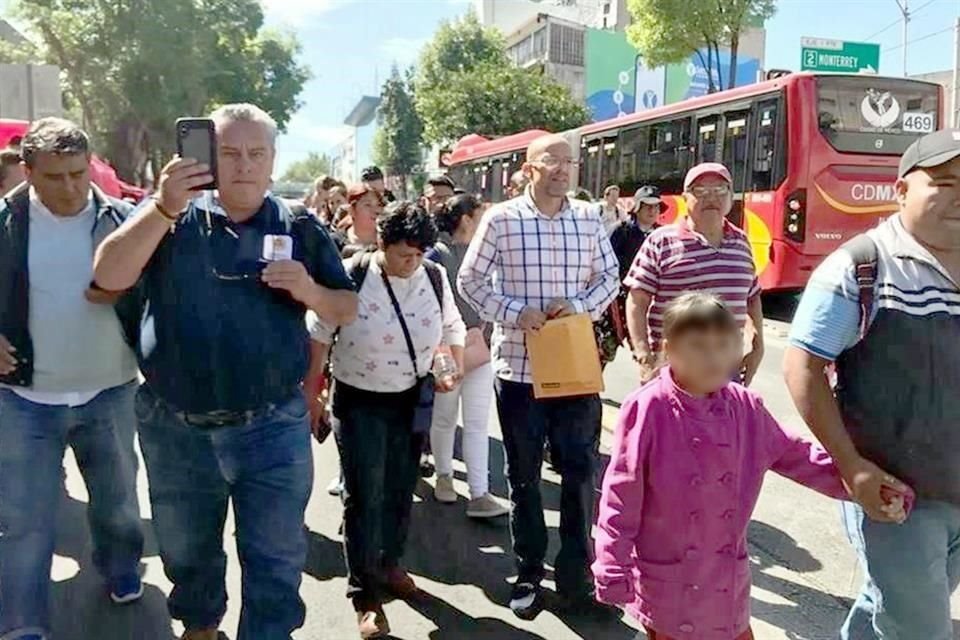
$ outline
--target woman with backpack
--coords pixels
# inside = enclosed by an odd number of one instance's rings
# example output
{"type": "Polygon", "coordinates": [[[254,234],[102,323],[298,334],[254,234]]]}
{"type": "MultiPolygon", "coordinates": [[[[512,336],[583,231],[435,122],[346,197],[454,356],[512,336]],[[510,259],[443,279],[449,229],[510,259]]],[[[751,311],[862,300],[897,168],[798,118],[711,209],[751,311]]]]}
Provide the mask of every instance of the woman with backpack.
{"type": "Polygon", "coordinates": [[[348,270],[357,287],[360,300],[357,321],[339,328],[328,326],[314,316],[309,319],[312,339],[331,348],[331,360],[333,381],[332,414],[339,423],[339,442],[344,481],[344,542],[348,571],[348,594],[357,612],[360,638],[378,638],[390,633],[382,605],[388,596],[409,600],[419,591],[401,564],[408,530],[422,444],[430,430],[435,392],[449,393],[459,384],[463,367],[463,348],[466,331],[444,269],[422,258],[436,242],[438,232],[431,216],[420,206],[412,202],[395,203],[377,221],[378,249],[356,254],[350,261],[348,270]],[[434,360],[441,344],[449,348],[448,365],[433,378],[434,360]]]}

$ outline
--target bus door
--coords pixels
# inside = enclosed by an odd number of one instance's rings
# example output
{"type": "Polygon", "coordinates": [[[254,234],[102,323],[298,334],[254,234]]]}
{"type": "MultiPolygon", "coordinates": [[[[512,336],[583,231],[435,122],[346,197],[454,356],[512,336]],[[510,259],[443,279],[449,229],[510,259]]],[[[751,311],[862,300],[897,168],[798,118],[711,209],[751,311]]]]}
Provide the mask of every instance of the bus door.
{"type": "Polygon", "coordinates": [[[591,189],[591,194],[598,199],[602,198],[603,190],[609,185],[616,184],[620,174],[619,166],[618,135],[604,137],[601,143],[602,150],[600,154],[600,167],[598,179],[598,184],[596,189],[591,189]]]}
{"type": "Polygon", "coordinates": [[[488,187],[486,191],[486,196],[485,201],[495,203],[503,200],[503,170],[504,166],[499,159],[494,159],[491,163],[489,167],[488,187]]]}
{"type": "Polygon", "coordinates": [[[721,161],[730,170],[733,181],[733,208],[728,218],[735,226],[744,227],[744,200],[749,170],[748,161],[749,157],[751,114],[749,110],[726,111],[723,116],[723,131],[721,161]]]}

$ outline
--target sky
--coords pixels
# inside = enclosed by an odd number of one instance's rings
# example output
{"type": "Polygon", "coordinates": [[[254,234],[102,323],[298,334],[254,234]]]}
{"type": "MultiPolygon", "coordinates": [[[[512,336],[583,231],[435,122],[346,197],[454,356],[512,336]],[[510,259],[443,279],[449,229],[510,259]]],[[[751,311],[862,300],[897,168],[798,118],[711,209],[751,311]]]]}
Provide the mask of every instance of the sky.
{"type": "MultiPolygon", "coordinates": [[[[462,15],[472,3],[468,0],[264,0],[269,24],[295,30],[304,46],[302,58],[314,72],[302,95],[304,105],[291,122],[288,133],[279,142],[278,176],[287,164],[304,156],[310,151],[329,152],[348,135],[341,123],[362,94],[375,94],[395,61],[403,68],[416,60],[417,54],[441,22],[462,15]]],[[[767,24],[766,68],[799,69],[801,36],[875,42],[881,45],[881,75],[900,75],[902,70],[901,15],[896,0],[778,0],[778,12],[767,24]]],[[[909,25],[908,72],[914,74],[953,68],[953,35],[951,27],[960,12],[960,0],[908,0],[915,14],[909,25]]],[[[372,126],[360,131],[359,144],[362,165],[373,130],[372,126]]]]}

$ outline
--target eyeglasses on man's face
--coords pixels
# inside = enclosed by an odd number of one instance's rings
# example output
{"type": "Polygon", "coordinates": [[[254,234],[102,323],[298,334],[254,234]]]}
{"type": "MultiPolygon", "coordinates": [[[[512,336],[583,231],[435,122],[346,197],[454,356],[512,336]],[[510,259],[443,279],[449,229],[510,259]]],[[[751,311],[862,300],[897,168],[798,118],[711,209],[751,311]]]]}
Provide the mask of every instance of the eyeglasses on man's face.
{"type": "Polygon", "coordinates": [[[547,155],[532,164],[539,164],[549,171],[554,171],[562,167],[576,168],[580,166],[580,161],[570,158],[559,158],[547,155]]]}
{"type": "Polygon", "coordinates": [[[724,184],[719,185],[711,185],[713,186],[699,185],[694,186],[689,190],[696,198],[715,197],[723,197],[728,196],[731,192],[730,185],[724,184]]]}

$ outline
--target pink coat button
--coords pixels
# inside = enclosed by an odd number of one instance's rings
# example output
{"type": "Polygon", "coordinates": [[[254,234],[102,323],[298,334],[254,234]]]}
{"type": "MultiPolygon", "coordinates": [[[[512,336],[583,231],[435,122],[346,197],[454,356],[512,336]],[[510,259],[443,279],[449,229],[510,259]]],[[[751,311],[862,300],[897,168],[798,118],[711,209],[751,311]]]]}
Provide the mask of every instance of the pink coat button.
{"type": "Polygon", "coordinates": [[[695,630],[694,625],[687,623],[680,625],[679,630],[683,633],[688,634],[692,634],[695,630]]]}

